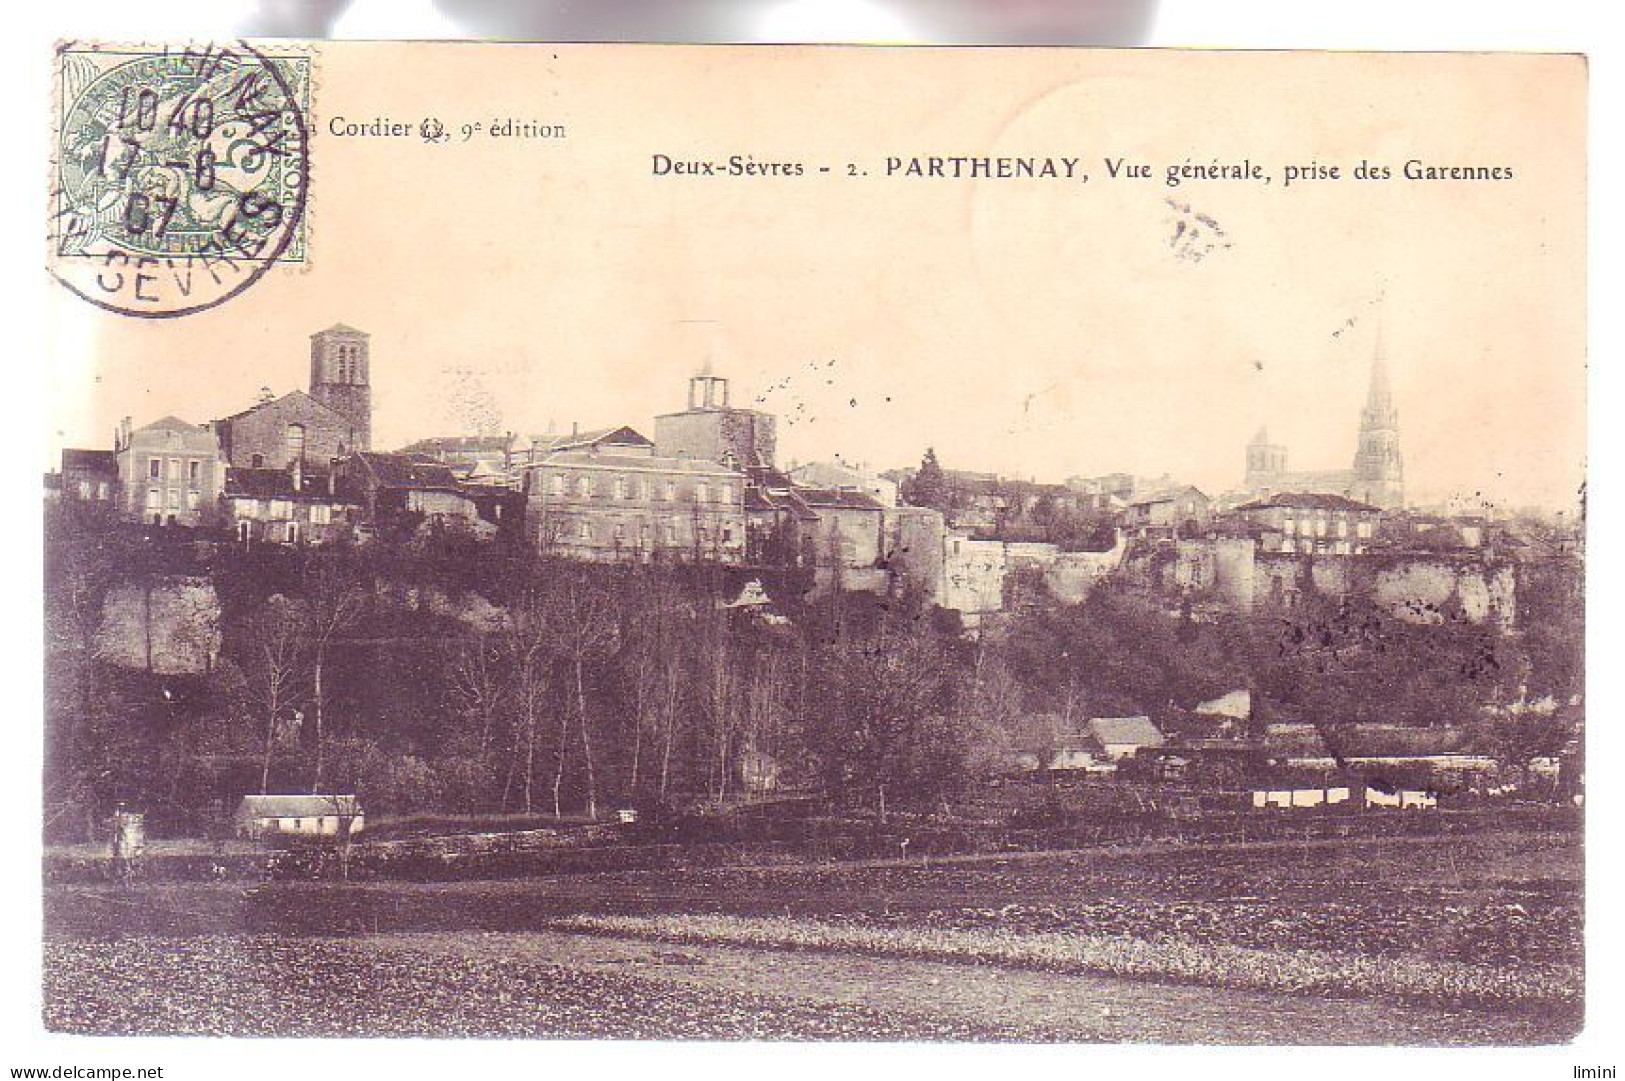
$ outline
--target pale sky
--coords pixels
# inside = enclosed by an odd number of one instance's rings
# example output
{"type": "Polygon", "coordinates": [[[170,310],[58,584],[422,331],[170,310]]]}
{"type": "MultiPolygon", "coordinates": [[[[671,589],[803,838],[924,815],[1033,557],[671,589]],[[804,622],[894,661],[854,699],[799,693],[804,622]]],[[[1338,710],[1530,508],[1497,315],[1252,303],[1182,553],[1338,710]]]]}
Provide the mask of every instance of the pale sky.
{"type": "Polygon", "coordinates": [[[169,413],[200,422],[248,407],[262,385],[280,393],[307,386],[308,334],[339,321],[371,332],[375,447],[466,430],[470,388],[497,400],[505,429],[629,424],[649,432],[653,415],[682,407],[687,376],[707,360],[732,380],[733,400],[778,413],[781,460],[842,456],[883,468],[916,463],[930,444],[945,464],[1046,480],[1116,471],[1177,475],[1217,494],[1240,483],[1246,441],[1265,422],[1296,470],[1349,467],[1379,319],[1400,419],[1411,501],[1477,491],[1508,505],[1570,506],[1584,474],[1584,70],[1568,58],[975,51],[624,49],[324,45],[317,63],[309,265],[278,269],[221,308],[173,320],[124,319],[60,290],[54,301],[54,445],[105,446],[120,415],[145,423],[169,413]],[[566,124],[566,139],[452,142],[333,137],[327,124],[337,117],[489,123],[498,116],[566,124]],[[888,155],[1072,157],[1090,182],[884,178],[888,155]],[[1282,165],[1360,162],[1511,165],[1513,182],[1341,181],[1280,187],[1282,165]],[[724,161],[733,154],[805,164],[803,177],[652,177],[653,154],[724,161]],[[1163,184],[1165,165],[1252,159],[1276,180],[1163,184]],[[1178,258],[1170,238],[1198,212],[1224,231],[1201,262],[1178,258]],[[1155,165],[1153,180],[1108,181],[1105,157],[1155,165]]]}

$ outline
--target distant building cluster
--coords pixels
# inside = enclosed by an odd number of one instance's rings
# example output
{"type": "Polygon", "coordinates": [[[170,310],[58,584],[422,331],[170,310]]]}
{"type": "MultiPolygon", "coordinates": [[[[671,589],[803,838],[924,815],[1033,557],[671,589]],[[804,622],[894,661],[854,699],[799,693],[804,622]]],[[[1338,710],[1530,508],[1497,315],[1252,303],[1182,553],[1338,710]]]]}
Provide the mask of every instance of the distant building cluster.
{"type": "Polygon", "coordinates": [[[67,448],[46,485],[53,497],[108,506],[124,519],[150,526],[212,530],[240,545],[319,545],[429,528],[459,528],[481,538],[502,534],[559,557],[596,562],[709,562],[746,570],[806,570],[816,588],[886,592],[906,585],[971,623],[1045,595],[1072,603],[1109,578],[1173,597],[1198,597],[1243,609],[1292,604],[1309,593],[1366,593],[1399,610],[1431,614],[1451,606],[1476,619],[1511,623],[1516,537],[1494,530],[1484,516],[1421,514],[1405,510],[1398,417],[1380,349],[1374,361],[1352,469],[1316,473],[1289,471],[1286,451],[1261,430],[1248,446],[1241,489],[1215,498],[1170,476],[1148,479],[1115,473],[1045,484],[936,466],[934,451],[920,468],[883,473],[840,460],[779,465],[775,415],[732,404],[729,380],[706,367],[689,379],[685,408],[653,418],[652,437],[629,425],[521,436],[461,433],[420,439],[392,453],[372,448],[372,355],[368,334],[341,324],[311,335],[309,388],[277,396],[268,390],[249,408],[201,425],[168,415],[139,428],[121,422],[110,449],[67,448]]]}
{"type": "Polygon", "coordinates": [[[1289,471],[1287,446],[1271,442],[1267,429],[1261,427],[1247,447],[1244,487],[1249,495],[1268,498],[1297,493],[1340,496],[1385,510],[1399,510],[1405,505],[1398,413],[1388,381],[1385,362],[1379,347],[1371,372],[1367,401],[1361,414],[1357,447],[1351,468],[1344,470],[1314,471],[1289,471]]]}

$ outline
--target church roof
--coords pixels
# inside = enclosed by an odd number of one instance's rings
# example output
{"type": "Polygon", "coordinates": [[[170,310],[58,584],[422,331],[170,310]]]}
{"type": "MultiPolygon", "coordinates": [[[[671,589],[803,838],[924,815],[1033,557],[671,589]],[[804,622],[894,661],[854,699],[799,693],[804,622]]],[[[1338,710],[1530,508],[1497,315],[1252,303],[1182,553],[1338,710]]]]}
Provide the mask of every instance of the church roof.
{"type": "Polygon", "coordinates": [[[255,405],[242,411],[217,420],[215,424],[227,424],[247,417],[261,410],[292,400],[302,399],[315,407],[332,415],[337,423],[348,426],[352,423],[350,419],[304,391],[296,389],[276,398],[255,405]]]}
{"type": "Polygon", "coordinates": [[[336,323],[324,330],[314,333],[312,337],[330,334],[342,334],[369,337],[368,333],[342,323],[336,323]]]}

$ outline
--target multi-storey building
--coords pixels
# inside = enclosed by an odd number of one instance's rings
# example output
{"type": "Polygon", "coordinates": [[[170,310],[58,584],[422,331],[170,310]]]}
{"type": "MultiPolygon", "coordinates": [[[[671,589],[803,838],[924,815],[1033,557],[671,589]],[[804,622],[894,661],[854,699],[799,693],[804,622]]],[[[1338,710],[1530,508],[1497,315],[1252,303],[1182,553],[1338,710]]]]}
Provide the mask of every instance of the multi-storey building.
{"type": "Polygon", "coordinates": [[[1377,507],[1338,495],[1288,492],[1255,501],[1236,508],[1234,515],[1250,525],[1259,536],[1262,551],[1273,552],[1352,555],[1362,553],[1377,539],[1383,512],[1377,507]]]}
{"type": "Polygon", "coordinates": [[[1210,518],[1211,499],[1198,488],[1186,484],[1135,498],[1124,512],[1123,527],[1138,537],[1194,532],[1205,526],[1210,518]]]}
{"type": "Polygon", "coordinates": [[[290,469],[229,468],[223,496],[234,538],[243,546],[259,543],[319,545],[350,536],[359,518],[361,500],[350,484],[339,484],[334,470],[308,471],[297,463],[290,469]]]}
{"type": "Polygon", "coordinates": [[[370,449],[370,361],[367,334],[338,324],[312,336],[310,392],[296,390],[277,398],[267,392],[264,400],[249,409],[213,422],[224,457],[235,468],[288,469],[298,460],[308,467],[324,468],[335,459],[370,449]]]}
{"type": "Polygon", "coordinates": [[[64,498],[85,503],[110,504],[115,500],[118,490],[118,467],[116,453],[105,450],[64,448],[61,454],[60,489],[64,498]]]}
{"type": "Polygon", "coordinates": [[[767,413],[730,405],[728,379],[713,374],[708,363],[701,372],[690,378],[687,408],[681,412],[655,417],[655,448],[662,456],[715,462],[757,478],[774,470],[776,453],[776,417],[767,413]]]}
{"type": "Polygon", "coordinates": [[[527,533],[541,551],[589,561],[693,560],[737,564],[744,562],[746,551],[745,472],[710,461],[655,455],[640,437],[608,445],[555,451],[525,466],[527,533]]]}
{"type": "Polygon", "coordinates": [[[481,519],[475,499],[449,467],[427,459],[406,455],[370,452],[351,455],[337,464],[337,482],[341,489],[353,494],[361,510],[362,520],[373,526],[417,525],[429,522],[473,524],[481,519]]]}
{"type": "Polygon", "coordinates": [[[215,513],[224,481],[225,467],[215,434],[209,427],[192,424],[171,415],[134,430],[126,417],[118,430],[114,449],[119,483],[119,509],[124,516],[153,524],[197,526],[215,513]]]}

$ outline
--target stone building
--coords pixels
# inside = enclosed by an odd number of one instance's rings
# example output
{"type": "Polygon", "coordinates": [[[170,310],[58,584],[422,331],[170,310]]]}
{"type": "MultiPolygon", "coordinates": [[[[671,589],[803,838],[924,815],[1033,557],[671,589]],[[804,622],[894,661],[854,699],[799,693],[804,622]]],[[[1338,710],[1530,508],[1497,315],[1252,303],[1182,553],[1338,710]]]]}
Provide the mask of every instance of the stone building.
{"type": "Polygon", "coordinates": [[[754,479],[775,469],[776,447],[776,419],[772,414],[731,406],[728,379],[713,374],[708,362],[701,372],[690,378],[687,408],[682,412],[660,415],[655,418],[655,446],[662,457],[716,462],[730,469],[739,469],[754,479]]]}
{"type": "Polygon", "coordinates": [[[873,498],[861,492],[829,489],[795,488],[794,495],[811,513],[813,520],[800,523],[799,545],[803,553],[803,563],[817,567],[816,583],[819,587],[838,586],[842,589],[881,592],[888,588],[890,580],[885,566],[885,508],[873,498]]]}
{"type": "Polygon", "coordinates": [[[346,455],[370,449],[370,361],[366,334],[341,324],[313,335],[310,392],[296,390],[277,398],[270,396],[249,409],[213,422],[223,454],[230,465],[240,468],[288,469],[296,460],[311,466],[322,466],[346,455]]]}
{"type": "Polygon", "coordinates": [[[111,504],[118,495],[118,460],[115,452],[104,450],[65,448],[61,452],[60,488],[63,498],[88,503],[111,504]]]}
{"type": "Polygon", "coordinates": [[[1245,504],[1233,511],[1234,517],[1244,523],[1258,536],[1261,550],[1269,552],[1294,552],[1345,555],[1364,553],[1379,535],[1383,516],[1379,508],[1344,496],[1315,493],[1282,493],[1245,504]]]}
{"type": "Polygon", "coordinates": [[[830,462],[811,462],[796,466],[789,471],[789,478],[797,485],[809,488],[861,492],[885,507],[892,508],[898,506],[898,484],[860,465],[852,465],[838,459],[830,462]]]}
{"type": "Polygon", "coordinates": [[[1366,403],[1361,413],[1357,446],[1351,469],[1294,472],[1288,468],[1288,448],[1271,440],[1266,428],[1261,427],[1247,447],[1244,489],[1253,497],[1292,492],[1322,493],[1345,496],[1390,511],[1404,506],[1403,465],[1397,412],[1388,378],[1381,344],[1373,361],[1366,403]]]}
{"type": "Polygon", "coordinates": [[[244,546],[261,543],[320,545],[350,536],[360,519],[362,501],[353,483],[339,483],[336,469],[307,470],[298,462],[288,469],[229,468],[223,497],[234,539],[244,546]]]}
{"type": "Polygon", "coordinates": [[[352,434],[349,451],[366,451],[371,449],[370,338],[368,334],[343,324],[337,324],[311,336],[311,360],[310,393],[312,397],[349,421],[352,434]]]}
{"type": "Polygon", "coordinates": [[[280,397],[263,401],[249,409],[214,422],[224,456],[233,468],[288,470],[295,462],[325,465],[357,450],[357,432],[349,420],[306,393],[296,390],[280,397]]]}
{"type": "Polygon", "coordinates": [[[744,563],[746,548],[745,473],[710,461],[663,456],[620,437],[622,443],[555,451],[525,466],[526,532],[541,551],[589,561],[697,560],[734,564],[744,563]]]}
{"type": "Polygon", "coordinates": [[[132,429],[129,417],[123,420],[116,435],[114,453],[117,464],[119,510],[123,516],[152,524],[198,526],[214,513],[224,483],[225,469],[216,435],[209,427],[192,424],[171,415],[138,429],[132,429]]]}
{"type": "Polygon", "coordinates": [[[415,524],[434,521],[473,524],[481,519],[476,503],[449,467],[440,463],[403,455],[370,452],[354,454],[342,460],[336,469],[337,483],[343,491],[352,493],[361,509],[362,520],[372,525],[415,524]]]}
{"type": "Polygon", "coordinates": [[[1193,531],[1206,525],[1210,517],[1211,499],[1199,489],[1185,484],[1134,498],[1123,514],[1123,527],[1138,536],[1170,535],[1176,532],[1193,531]]]}

